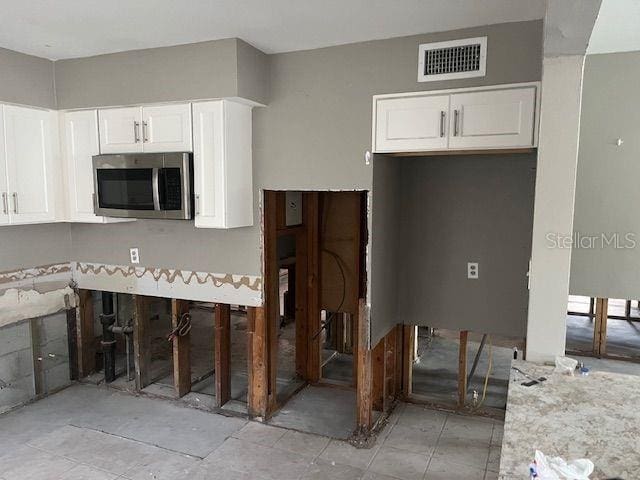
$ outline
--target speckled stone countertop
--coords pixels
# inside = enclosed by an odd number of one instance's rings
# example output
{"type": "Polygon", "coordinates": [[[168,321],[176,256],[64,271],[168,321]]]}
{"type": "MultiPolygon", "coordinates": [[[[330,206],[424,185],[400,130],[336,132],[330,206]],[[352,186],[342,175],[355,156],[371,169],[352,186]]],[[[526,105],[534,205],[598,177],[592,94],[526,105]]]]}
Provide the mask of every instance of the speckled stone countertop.
{"type": "Polygon", "coordinates": [[[572,376],[553,373],[554,367],[542,366],[522,361],[513,361],[514,365],[533,377],[545,376],[548,380],[538,385],[527,387],[521,385],[526,379],[512,369],[509,388],[500,466],[499,480],[528,479],[528,467],[537,449],[549,456],[559,456],[568,461],[579,458],[589,458],[596,466],[590,478],[594,480],[620,478],[625,480],[640,479],[640,377],[599,371],[592,372],[587,376],[572,376]]]}

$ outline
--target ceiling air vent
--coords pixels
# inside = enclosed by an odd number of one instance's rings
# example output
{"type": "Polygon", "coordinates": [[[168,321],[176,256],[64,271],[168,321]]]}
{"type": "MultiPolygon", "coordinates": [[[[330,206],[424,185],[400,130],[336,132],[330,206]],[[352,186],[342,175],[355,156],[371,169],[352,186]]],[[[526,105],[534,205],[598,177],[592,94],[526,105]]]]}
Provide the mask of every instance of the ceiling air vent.
{"type": "Polygon", "coordinates": [[[436,81],[443,80],[484,76],[486,69],[486,56],[487,36],[426,44],[419,45],[419,57],[418,82],[436,81]]]}

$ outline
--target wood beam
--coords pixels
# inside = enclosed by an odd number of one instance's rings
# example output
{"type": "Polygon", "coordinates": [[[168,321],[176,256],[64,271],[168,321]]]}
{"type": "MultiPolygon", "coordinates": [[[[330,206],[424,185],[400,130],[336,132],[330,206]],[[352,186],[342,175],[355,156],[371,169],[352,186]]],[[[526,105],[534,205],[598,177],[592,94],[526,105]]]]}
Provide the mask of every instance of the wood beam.
{"type": "Polygon", "coordinates": [[[467,357],[468,331],[460,331],[459,340],[459,354],[458,377],[458,407],[461,408],[465,407],[467,392],[467,357]]]}
{"type": "Polygon", "coordinates": [[[372,353],[370,347],[368,309],[364,299],[360,299],[358,315],[356,316],[357,352],[355,356],[356,364],[356,375],[357,419],[356,417],[357,432],[361,434],[367,434],[371,431],[373,417],[372,412],[373,408],[372,395],[372,353]]]}
{"type": "Polygon", "coordinates": [[[284,211],[283,192],[265,191],[264,196],[264,280],[266,329],[265,338],[267,343],[266,352],[267,357],[266,365],[268,377],[267,386],[268,403],[267,412],[276,410],[277,400],[276,392],[277,358],[277,338],[280,321],[280,290],[279,263],[277,251],[277,227],[279,218],[283,221],[284,211]]]}
{"type": "Polygon", "coordinates": [[[267,327],[265,311],[264,307],[247,307],[247,336],[248,358],[248,390],[247,407],[249,415],[253,417],[266,418],[267,414],[268,386],[268,372],[267,327]]]}
{"type": "Polygon", "coordinates": [[[79,376],[82,378],[95,371],[96,344],[94,326],[94,309],[92,291],[82,289],[78,291],[79,305],[78,309],[80,317],[78,324],[78,362],[79,376]]]}
{"type": "Polygon", "coordinates": [[[385,398],[385,356],[385,339],[383,337],[373,349],[371,354],[372,360],[372,408],[377,411],[384,412],[385,398]]]}
{"type": "Polygon", "coordinates": [[[303,230],[296,234],[296,276],[295,280],[296,284],[295,292],[295,354],[296,372],[301,378],[306,379],[308,372],[308,341],[309,337],[307,300],[308,292],[307,287],[308,277],[307,272],[308,268],[307,263],[307,240],[306,229],[303,225],[303,230]]]}
{"type": "MultiPolygon", "coordinates": [[[[177,332],[173,337],[173,366],[174,386],[177,396],[181,397],[187,394],[191,389],[191,371],[190,348],[191,346],[190,331],[183,335],[177,332]]],[[[172,313],[171,317],[172,323],[172,329],[178,329],[183,319],[188,318],[189,312],[189,303],[187,300],[171,299],[172,313]]]]}
{"type": "Polygon", "coordinates": [[[150,333],[150,320],[148,312],[149,297],[138,295],[133,295],[134,307],[133,328],[134,326],[133,338],[135,373],[135,384],[137,390],[141,390],[150,384],[151,378],[150,366],[151,362],[150,333]]]}
{"type": "Polygon", "coordinates": [[[608,298],[596,298],[595,314],[594,321],[594,330],[593,353],[595,356],[600,357],[606,355],[607,337],[608,307],[608,298]]]}
{"type": "Polygon", "coordinates": [[[405,399],[409,398],[412,394],[412,381],[413,373],[414,353],[415,329],[413,325],[402,325],[403,334],[402,337],[403,342],[402,353],[402,394],[405,399]]]}
{"type": "Polygon", "coordinates": [[[321,379],[321,349],[322,335],[319,334],[321,327],[320,313],[319,270],[319,192],[304,192],[303,197],[303,219],[307,232],[307,305],[308,321],[307,325],[308,331],[308,356],[307,365],[308,369],[307,378],[309,382],[316,383],[321,379]]]}
{"type": "Polygon", "coordinates": [[[218,303],[215,308],[215,359],[214,357],[216,405],[220,408],[231,399],[231,386],[230,365],[231,359],[230,336],[230,305],[218,303]]]}

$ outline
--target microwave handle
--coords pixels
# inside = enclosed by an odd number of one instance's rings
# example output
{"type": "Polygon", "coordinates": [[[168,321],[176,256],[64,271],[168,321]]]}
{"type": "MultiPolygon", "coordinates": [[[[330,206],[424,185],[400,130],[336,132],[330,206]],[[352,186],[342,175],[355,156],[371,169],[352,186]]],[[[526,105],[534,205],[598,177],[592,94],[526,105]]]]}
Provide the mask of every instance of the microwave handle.
{"type": "Polygon", "coordinates": [[[160,204],[159,181],[159,168],[152,168],[152,178],[153,198],[154,210],[159,211],[160,209],[160,204]]]}

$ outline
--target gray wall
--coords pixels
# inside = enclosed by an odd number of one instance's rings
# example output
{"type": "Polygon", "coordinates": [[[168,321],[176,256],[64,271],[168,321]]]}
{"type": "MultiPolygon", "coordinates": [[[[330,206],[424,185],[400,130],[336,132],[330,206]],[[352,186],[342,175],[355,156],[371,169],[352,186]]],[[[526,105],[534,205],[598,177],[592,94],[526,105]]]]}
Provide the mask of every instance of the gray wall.
{"type": "MultiPolygon", "coordinates": [[[[377,283],[380,275],[385,275],[389,288],[397,288],[396,318],[402,323],[501,335],[525,337],[528,294],[526,276],[531,249],[536,154],[453,156],[393,159],[400,174],[401,195],[394,214],[399,218],[399,230],[393,223],[393,212],[384,213],[391,223],[382,225],[382,237],[393,235],[388,230],[396,233],[399,257],[395,266],[396,278],[383,269],[375,269],[379,255],[388,253],[376,248],[376,235],[372,247],[372,288],[381,288],[377,283]],[[467,262],[479,262],[479,280],[467,280],[467,262]]],[[[371,330],[374,342],[386,333],[375,321],[371,330]]],[[[379,305],[380,299],[372,296],[375,320],[379,311],[389,307],[379,305]]],[[[382,177],[392,183],[398,181],[386,172],[388,166],[383,163],[382,177]]],[[[377,203],[379,188],[374,174],[373,204],[377,203]]]]}
{"type": "MultiPolygon", "coordinates": [[[[532,21],[360,43],[314,50],[273,55],[268,56],[270,66],[268,107],[254,109],[253,120],[254,187],[256,201],[255,226],[229,231],[194,229],[192,223],[140,221],[131,224],[109,225],[75,225],[71,227],[74,257],[81,261],[128,265],[128,247],[137,246],[141,249],[141,264],[216,272],[260,275],[261,271],[258,200],[260,189],[371,189],[372,169],[364,164],[363,152],[371,147],[371,122],[372,94],[540,80],[541,73],[542,21],[532,21]],[[417,51],[419,43],[488,34],[489,51],[486,77],[425,84],[417,82],[417,51]]],[[[65,108],[104,104],[150,101],[140,89],[133,89],[137,96],[114,97],[115,88],[104,93],[89,84],[113,73],[101,67],[93,70],[95,62],[102,57],[56,62],[56,77],[60,107],[65,108]]],[[[238,42],[238,72],[263,71],[265,59],[242,42],[238,42]]],[[[196,82],[185,93],[195,98],[215,95],[202,93],[196,82]]],[[[127,66],[117,65],[114,78],[127,78],[127,66]]],[[[181,87],[170,83],[156,91],[157,96],[181,87]]],[[[259,81],[252,88],[241,82],[239,88],[259,92],[259,81]]],[[[151,65],[159,66],[163,59],[154,55],[151,65]]],[[[130,62],[139,54],[128,52],[114,57],[132,55],[130,62]]],[[[132,75],[140,81],[139,72],[132,75]]],[[[171,50],[170,59],[177,58],[171,50]]]]}
{"type": "Polygon", "coordinates": [[[54,88],[53,61],[0,48],[0,101],[27,105],[39,107],[52,108],[56,107],[54,88]]]}
{"type": "MultiPolygon", "coordinates": [[[[593,55],[587,56],[584,71],[580,139],[575,204],[574,231],[583,236],[620,234],[621,238],[628,233],[633,234],[636,243],[640,242],[640,189],[637,182],[640,177],[640,92],[640,52],[593,55]],[[617,137],[625,141],[620,148],[615,145],[617,137]]],[[[633,299],[640,298],[640,244],[633,248],[617,249],[612,246],[598,246],[594,248],[574,248],[572,254],[570,290],[571,294],[616,298],[633,299]]]]}
{"type": "MultiPolygon", "coordinates": [[[[0,227],[0,271],[12,270],[17,268],[37,266],[68,261],[70,245],[69,224],[49,224],[45,225],[5,226],[0,227]]],[[[47,108],[55,108],[53,64],[51,61],[0,48],[0,101],[47,108]]]]}
{"type": "Polygon", "coordinates": [[[55,76],[58,107],[62,109],[125,105],[130,104],[240,96],[262,103],[267,103],[266,91],[261,84],[256,84],[244,78],[239,82],[239,73],[266,77],[268,73],[265,63],[266,55],[238,39],[226,39],[184,45],[129,51],[83,58],[55,61],[55,76]]]}

